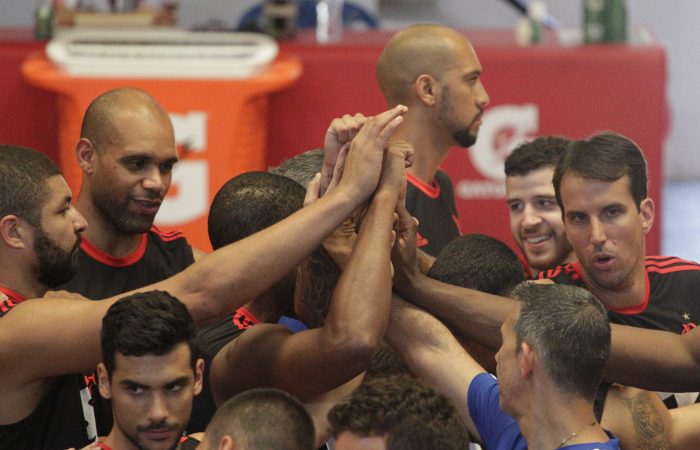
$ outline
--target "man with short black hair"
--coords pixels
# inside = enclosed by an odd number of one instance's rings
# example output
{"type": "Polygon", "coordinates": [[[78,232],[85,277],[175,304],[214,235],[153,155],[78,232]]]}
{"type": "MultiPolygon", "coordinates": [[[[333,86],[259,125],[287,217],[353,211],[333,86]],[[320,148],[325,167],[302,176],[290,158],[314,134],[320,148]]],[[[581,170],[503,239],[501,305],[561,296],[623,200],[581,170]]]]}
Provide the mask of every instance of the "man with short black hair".
{"type": "Polygon", "coordinates": [[[505,160],[506,192],[509,214],[511,233],[524,258],[529,278],[534,278],[540,272],[559,265],[575,261],[576,257],[566,236],[559,206],[556,200],[552,179],[555,167],[570,140],[556,136],[544,136],[519,145],[505,160]]]}
{"type": "Polygon", "coordinates": [[[149,291],[124,297],[111,306],[102,321],[101,342],[103,360],[97,367],[99,388],[103,397],[110,400],[114,421],[113,428],[101,444],[103,450],[129,450],[152,449],[182,450],[195,448],[195,443],[179,443],[190,416],[194,396],[201,392],[204,360],[197,358],[195,325],[184,304],[163,291],[149,291]]]}
{"type": "MultiPolygon", "coordinates": [[[[557,200],[560,205],[568,237],[579,261],[545,271],[539,276],[560,283],[573,284],[587,288],[606,305],[611,322],[645,328],[657,329],[682,334],[692,329],[700,318],[700,304],[696,301],[700,287],[700,264],[679,258],[664,256],[647,256],[645,250],[645,235],[651,229],[654,219],[654,203],[647,193],[647,166],[642,152],[634,142],[619,134],[603,133],[586,140],[574,141],[567,148],[554,173],[553,182],[557,200]]],[[[670,407],[691,403],[697,399],[697,394],[689,401],[679,394],[668,398],[665,403],[670,407]]]]}

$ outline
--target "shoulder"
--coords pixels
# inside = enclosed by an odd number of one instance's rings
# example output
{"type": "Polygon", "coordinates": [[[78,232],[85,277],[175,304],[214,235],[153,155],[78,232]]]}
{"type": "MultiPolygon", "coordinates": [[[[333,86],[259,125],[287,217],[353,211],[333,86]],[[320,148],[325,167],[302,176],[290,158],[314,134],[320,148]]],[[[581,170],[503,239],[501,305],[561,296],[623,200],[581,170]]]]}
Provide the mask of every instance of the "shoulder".
{"type": "Polygon", "coordinates": [[[187,239],[183,232],[176,230],[163,230],[158,227],[154,225],[151,228],[148,233],[149,239],[156,239],[162,242],[183,242],[187,243],[187,239]]]}
{"type": "Polygon", "coordinates": [[[691,261],[676,257],[670,256],[647,256],[645,259],[645,266],[648,273],[670,274],[680,272],[697,272],[697,275],[700,276],[700,266],[697,262],[691,261]]]}
{"type": "Polygon", "coordinates": [[[600,422],[602,427],[607,430],[611,430],[624,446],[647,448],[670,448],[667,432],[670,428],[670,417],[666,407],[657,394],[636,388],[613,383],[607,393],[604,404],[603,414],[600,422]]]}
{"type": "Polygon", "coordinates": [[[468,402],[469,414],[486,448],[526,449],[527,445],[518,425],[514,418],[503,411],[500,406],[499,399],[499,388],[497,380],[487,372],[476,376],[470,384],[468,394],[468,402]]]}

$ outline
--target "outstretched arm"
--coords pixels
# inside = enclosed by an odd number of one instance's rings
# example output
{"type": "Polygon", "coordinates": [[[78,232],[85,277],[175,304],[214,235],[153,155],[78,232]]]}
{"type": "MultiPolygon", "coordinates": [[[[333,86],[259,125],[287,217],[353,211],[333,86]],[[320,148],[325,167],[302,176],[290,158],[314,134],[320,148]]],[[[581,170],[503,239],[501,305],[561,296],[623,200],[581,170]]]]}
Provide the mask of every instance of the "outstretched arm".
{"type": "MultiPolygon", "coordinates": [[[[400,106],[381,114],[366,123],[362,143],[346,160],[343,178],[333,191],[319,200],[275,225],[249,237],[206,255],[182,272],[164,281],[139,289],[145,291],[156,289],[168,291],[185,303],[195,319],[200,324],[230,312],[266,290],[294,268],[334,230],[355,208],[369,197],[378,184],[384,152],[389,136],[400,123],[407,108],[400,106]]],[[[86,371],[94,367],[100,359],[99,337],[102,319],[107,309],[118,297],[103,302],[55,299],[28,300],[17,306],[4,317],[0,329],[0,375],[5,380],[12,379],[15,387],[39,382],[53,376],[86,371]]]]}
{"type": "Polygon", "coordinates": [[[470,434],[477,439],[481,440],[468,409],[468,389],[474,377],[486,371],[474,361],[462,347],[446,326],[427,312],[405,302],[398,298],[394,298],[389,327],[385,336],[390,345],[395,349],[412,372],[452,401],[467,427],[470,434]]]}
{"type": "Polygon", "coordinates": [[[604,379],[645,389],[672,392],[686,392],[697,391],[700,384],[700,332],[696,330],[680,335],[664,331],[645,329],[621,325],[612,325],[612,345],[611,354],[604,375],[604,379]]]}
{"type": "MultiPolygon", "coordinates": [[[[365,217],[347,265],[342,274],[335,289],[326,321],[322,327],[293,334],[282,327],[274,325],[256,325],[229,344],[215,357],[211,370],[212,389],[218,403],[241,391],[255,387],[276,387],[287,391],[305,401],[340,385],[364,371],[381,341],[388,322],[391,298],[391,273],[390,254],[392,243],[392,230],[395,208],[402,202],[405,185],[405,161],[408,150],[391,145],[385,155],[381,179],[365,217]]],[[[364,133],[371,124],[371,119],[353,141],[353,147],[363,145],[364,133]]],[[[355,148],[351,148],[348,159],[352,158],[355,148]]],[[[347,167],[343,177],[348,176],[347,167]]]]}
{"type": "Polygon", "coordinates": [[[395,291],[408,301],[426,310],[447,324],[461,336],[469,338],[495,351],[500,347],[500,326],[514,303],[513,299],[493,295],[470,289],[444,283],[427,277],[419,267],[416,255],[416,221],[408,215],[399,219],[399,238],[392,254],[392,260],[395,269],[394,286],[395,291]]]}

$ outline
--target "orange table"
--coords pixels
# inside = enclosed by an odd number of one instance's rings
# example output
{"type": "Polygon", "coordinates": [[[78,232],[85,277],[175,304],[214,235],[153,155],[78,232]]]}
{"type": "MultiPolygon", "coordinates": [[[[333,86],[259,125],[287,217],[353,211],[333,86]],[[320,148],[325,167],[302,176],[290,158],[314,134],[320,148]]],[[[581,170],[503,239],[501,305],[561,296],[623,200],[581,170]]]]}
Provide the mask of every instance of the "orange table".
{"type": "Polygon", "coordinates": [[[41,52],[30,55],[22,66],[23,75],[33,85],[58,94],[58,160],[67,182],[75,194],[79,191],[81,175],[74,152],[79,136],[82,117],[89,103],[101,93],[114,88],[132,86],[142,88],[158,99],[172,117],[181,160],[176,166],[170,191],[156,219],[158,225],[165,228],[171,227],[184,231],[192,243],[201,249],[210,249],[207,233],[207,213],[211,200],[220,187],[232,177],[242,172],[267,169],[268,94],[289,87],[301,75],[301,63],[294,57],[280,56],[262,73],[246,79],[211,80],[191,79],[130,79],[86,78],[70,76],[51,63],[41,52]]]}

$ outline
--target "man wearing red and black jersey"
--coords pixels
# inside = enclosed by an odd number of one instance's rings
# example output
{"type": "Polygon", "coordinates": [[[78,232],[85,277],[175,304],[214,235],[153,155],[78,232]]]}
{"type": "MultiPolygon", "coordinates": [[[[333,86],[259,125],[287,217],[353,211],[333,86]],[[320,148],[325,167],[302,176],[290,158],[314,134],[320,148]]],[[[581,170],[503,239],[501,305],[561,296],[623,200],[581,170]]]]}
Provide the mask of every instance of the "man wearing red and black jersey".
{"type": "MultiPolygon", "coordinates": [[[[87,220],[90,226],[83,234],[78,257],[78,273],[60,289],[78,293],[92,300],[107,298],[164,280],[180,272],[193,263],[196,255],[184,236],[177,232],[163,232],[152,224],[171,183],[172,169],[178,158],[173,127],[168,115],[154,97],[136,88],[118,88],[100,95],[88,106],[83,119],[80,139],[76,146],[76,156],[83,173],[81,189],[75,207],[87,220]]],[[[109,406],[94,392],[99,435],[105,435],[111,427],[111,414],[109,406]]]]}
{"type": "MultiPolygon", "coordinates": [[[[697,300],[700,292],[700,268],[698,264],[671,257],[645,257],[645,235],[652,227],[654,216],[654,201],[647,196],[646,162],[640,150],[634,142],[618,134],[604,133],[587,140],[575,141],[569,145],[554,173],[553,182],[557,199],[561,207],[568,238],[574,248],[578,262],[546,271],[540,278],[548,278],[557,283],[577,284],[590,290],[608,307],[610,320],[616,323],[673,332],[681,334],[691,330],[700,318],[700,304],[697,300]]],[[[679,397],[668,401],[669,406],[676,406],[679,397]]]]}
{"type": "Polygon", "coordinates": [[[482,67],[470,42],[456,30],[437,25],[418,25],[405,28],[394,35],[384,48],[377,62],[377,81],[388,105],[404,104],[409,107],[404,122],[393,137],[410,143],[416,152],[413,166],[409,169],[405,208],[419,220],[417,246],[434,257],[451,240],[460,235],[452,185],[446,174],[438,169],[451,147],[469,147],[475,144],[484,110],[490,99],[481,80],[482,67]]]}
{"type": "Polygon", "coordinates": [[[169,277],[183,270],[194,261],[193,250],[181,233],[164,232],[152,225],[161,204],[170,187],[173,167],[178,158],[172,124],[168,115],[156,100],[144,91],[132,88],[120,88],[102,94],[88,106],[83,121],[80,138],[76,147],[76,155],[83,174],[81,189],[75,207],[91,224],[82,237],[78,274],[62,288],[79,293],[91,299],[101,299],[147,285],[169,277]]]}

